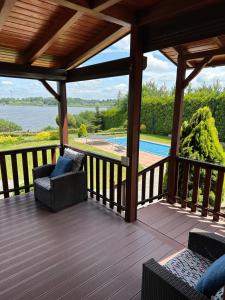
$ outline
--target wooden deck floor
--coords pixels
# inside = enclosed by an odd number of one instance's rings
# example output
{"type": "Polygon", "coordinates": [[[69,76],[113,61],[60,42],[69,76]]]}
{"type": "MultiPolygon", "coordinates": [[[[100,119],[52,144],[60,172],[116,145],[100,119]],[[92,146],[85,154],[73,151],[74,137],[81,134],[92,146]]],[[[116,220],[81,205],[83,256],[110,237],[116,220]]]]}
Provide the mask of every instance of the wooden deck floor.
{"type": "Polygon", "coordinates": [[[212,222],[212,216],[207,218],[201,217],[201,215],[196,213],[191,213],[189,209],[181,209],[179,206],[171,205],[163,201],[162,202],[154,203],[144,208],[138,209],[138,219],[144,224],[152,229],[185,246],[187,245],[189,231],[194,228],[198,228],[204,230],[217,233],[221,235],[225,236],[225,224],[224,220],[220,220],[220,222],[212,222]]]}
{"type": "Polygon", "coordinates": [[[153,257],[159,261],[165,261],[184,248],[187,243],[188,232],[194,227],[216,232],[225,235],[225,229],[224,224],[218,224],[162,202],[153,204],[138,211],[139,221],[132,224],[125,223],[122,218],[91,200],[67,209],[56,214],[51,213],[43,208],[37,207],[32,194],[28,194],[5,200],[0,201],[0,300],[25,299],[94,299],[98,300],[107,299],[136,299],[140,299],[142,263],[153,257]]]}
{"type": "Polygon", "coordinates": [[[142,263],[153,257],[159,261],[167,258],[176,253],[183,248],[180,244],[168,238],[164,235],[146,226],[141,222],[130,224],[125,223],[122,218],[91,200],[77,205],[55,214],[51,213],[44,209],[36,206],[32,193],[26,195],[0,201],[0,300],[19,299],[23,300],[30,299],[99,299],[109,299],[113,300],[120,299],[140,299],[142,263]]]}

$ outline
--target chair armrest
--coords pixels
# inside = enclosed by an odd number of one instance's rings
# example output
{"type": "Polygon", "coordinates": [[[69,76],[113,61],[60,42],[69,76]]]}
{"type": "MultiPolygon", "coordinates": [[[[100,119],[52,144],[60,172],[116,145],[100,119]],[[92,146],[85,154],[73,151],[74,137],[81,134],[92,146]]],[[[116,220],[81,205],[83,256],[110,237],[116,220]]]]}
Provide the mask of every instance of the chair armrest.
{"type": "Polygon", "coordinates": [[[33,168],[33,179],[35,179],[43,177],[49,176],[51,172],[52,172],[55,166],[56,165],[50,164],[46,164],[48,165],[44,165],[39,167],[33,168]]]}
{"type": "Polygon", "coordinates": [[[188,248],[193,251],[198,253],[203,256],[213,261],[217,259],[225,253],[225,238],[217,234],[208,232],[198,229],[193,229],[189,234],[188,248]]]}
{"type": "Polygon", "coordinates": [[[151,259],[143,265],[142,282],[142,295],[141,299],[144,300],[166,300],[164,299],[171,300],[207,300],[208,298],[193,288],[176,276],[170,272],[164,267],[157,263],[154,259],[151,259]]]}

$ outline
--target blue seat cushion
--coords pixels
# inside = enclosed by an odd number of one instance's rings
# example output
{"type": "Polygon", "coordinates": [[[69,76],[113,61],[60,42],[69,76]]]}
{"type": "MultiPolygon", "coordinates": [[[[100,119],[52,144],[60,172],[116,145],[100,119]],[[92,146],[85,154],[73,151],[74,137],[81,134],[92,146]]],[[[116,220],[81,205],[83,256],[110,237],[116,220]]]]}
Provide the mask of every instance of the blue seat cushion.
{"type": "Polygon", "coordinates": [[[70,172],[72,168],[73,163],[72,159],[71,159],[64,157],[60,156],[58,159],[57,163],[53,171],[51,172],[50,177],[50,178],[55,177],[61,175],[62,175],[67,172],[70,172]]]}
{"type": "Polygon", "coordinates": [[[212,296],[216,294],[219,289],[225,285],[225,254],[219,258],[212,263],[202,276],[198,282],[196,286],[197,290],[205,295],[210,298],[212,296]]]}

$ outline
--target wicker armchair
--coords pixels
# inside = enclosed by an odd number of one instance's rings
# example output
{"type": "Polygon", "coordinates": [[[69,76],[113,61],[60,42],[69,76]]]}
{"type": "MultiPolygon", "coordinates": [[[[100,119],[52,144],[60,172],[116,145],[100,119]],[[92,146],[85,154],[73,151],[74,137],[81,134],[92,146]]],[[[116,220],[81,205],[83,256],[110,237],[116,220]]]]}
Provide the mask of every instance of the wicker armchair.
{"type": "MultiPolygon", "coordinates": [[[[200,293],[192,286],[171,272],[164,266],[162,266],[153,259],[151,259],[143,265],[142,282],[142,300],[202,300],[209,300],[206,296],[200,293]]],[[[221,256],[225,253],[225,238],[215,234],[203,231],[197,229],[193,229],[189,234],[188,249],[199,255],[208,261],[212,262],[221,256]]]]}
{"type": "Polygon", "coordinates": [[[69,172],[62,175],[50,178],[49,176],[53,169],[54,169],[54,165],[45,165],[33,169],[34,189],[35,200],[43,204],[48,207],[51,211],[56,212],[67,207],[83,201],[87,200],[87,187],[86,172],[81,170],[77,172],[69,172]]]}

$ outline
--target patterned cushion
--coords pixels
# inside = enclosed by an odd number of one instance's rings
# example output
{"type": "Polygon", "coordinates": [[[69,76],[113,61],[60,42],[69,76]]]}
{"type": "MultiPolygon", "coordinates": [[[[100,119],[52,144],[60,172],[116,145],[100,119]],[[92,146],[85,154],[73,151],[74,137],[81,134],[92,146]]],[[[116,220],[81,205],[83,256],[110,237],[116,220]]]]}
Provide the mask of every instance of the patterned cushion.
{"type": "Polygon", "coordinates": [[[40,186],[48,190],[51,190],[51,185],[50,178],[48,177],[41,177],[43,178],[39,178],[35,180],[35,183],[40,186]]]}
{"type": "MultiPolygon", "coordinates": [[[[198,281],[204,272],[205,272],[212,262],[206,258],[197,253],[194,252],[188,249],[187,249],[181,253],[174,258],[167,262],[164,266],[165,268],[188,284],[192,287],[196,287],[198,281]]],[[[223,288],[217,292],[217,293],[214,298],[214,300],[222,300],[223,298],[223,288]]]]}
{"type": "Polygon", "coordinates": [[[204,273],[211,263],[211,261],[196,253],[188,249],[187,249],[165,264],[166,269],[167,269],[172,273],[183,280],[183,281],[187,282],[190,286],[195,287],[198,281],[202,275],[204,273]]]}
{"type": "Polygon", "coordinates": [[[68,148],[65,148],[63,157],[69,158],[73,160],[72,172],[78,172],[81,168],[82,161],[84,157],[84,154],[80,153],[68,148]]]}

